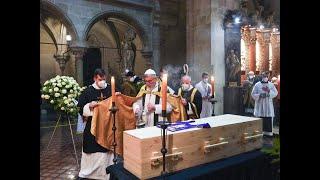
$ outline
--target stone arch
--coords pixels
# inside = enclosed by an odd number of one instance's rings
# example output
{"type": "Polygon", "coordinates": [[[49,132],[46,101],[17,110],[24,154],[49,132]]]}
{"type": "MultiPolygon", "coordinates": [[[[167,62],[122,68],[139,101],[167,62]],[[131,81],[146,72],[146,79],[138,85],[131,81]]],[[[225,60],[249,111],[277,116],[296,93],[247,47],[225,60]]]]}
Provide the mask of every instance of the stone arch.
{"type": "Polygon", "coordinates": [[[77,41],[79,38],[78,34],[74,25],[70,19],[59,7],[52,3],[46,0],[41,0],[40,3],[40,21],[46,22],[44,20],[48,17],[52,17],[57,19],[61,21],[66,27],[68,32],[69,32],[72,37],[72,41],[77,41]]]}
{"type": "Polygon", "coordinates": [[[48,34],[52,40],[54,44],[56,51],[57,52],[58,51],[58,47],[56,39],[52,31],[49,27],[45,22],[41,20],[40,23],[44,29],[48,34]]]}
{"type": "Polygon", "coordinates": [[[136,18],[132,17],[128,14],[123,12],[117,11],[107,11],[99,13],[95,16],[89,21],[85,27],[85,30],[83,40],[87,39],[87,37],[93,25],[100,20],[104,18],[108,18],[110,17],[119,19],[127,23],[133,27],[137,33],[141,38],[142,39],[143,49],[148,49],[150,45],[149,44],[149,38],[147,35],[147,31],[143,26],[136,18]]]}

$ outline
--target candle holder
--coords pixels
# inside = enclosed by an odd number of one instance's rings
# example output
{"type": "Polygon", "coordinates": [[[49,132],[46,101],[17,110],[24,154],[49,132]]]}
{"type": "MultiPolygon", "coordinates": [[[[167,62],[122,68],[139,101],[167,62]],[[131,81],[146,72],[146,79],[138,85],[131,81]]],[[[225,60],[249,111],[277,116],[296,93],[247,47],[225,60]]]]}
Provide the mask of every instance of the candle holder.
{"type": "Polygon", "coordinates": [[[112,129],[113,133],[113,142],[112,147],[113,145],[113,149],[114,155],[113,162],[115,165],[117,161],[116,146],[117,146],[116,139],[116,134],[115,134],[117,127],[116,129],[115,121],[115,117],[116,113],[118,110],[119,109],[115,106],[115,102],[112,102],[112,107],[108,110],[111,111],[113,118],[113,125],[112,129]]]}
{"type": "Polygon", "coordinates": [[[210,99],[210,101],[212,104],[212,116],[215,116],[214,110],[214,106],[217,101],[218,100],[214,100],[214,95],[212,95],[210,99]]]}
{"type": "Polygon", "coordinates": [[[161,176],[163,176],[167,174],[166,169],[166,167],[165,156],[167,152],[166,143],[166,134],[165,132],[167,128],[171,123],[172,122],[166,121],[167,113],[166,115],[166,110],[162,110],[162,113],[163,121],[158,122],[158,125],[160,125],[161,129],[162,142],[162,146],[161,151],[163,158],[163,169],[161,173],[161,176]]]}

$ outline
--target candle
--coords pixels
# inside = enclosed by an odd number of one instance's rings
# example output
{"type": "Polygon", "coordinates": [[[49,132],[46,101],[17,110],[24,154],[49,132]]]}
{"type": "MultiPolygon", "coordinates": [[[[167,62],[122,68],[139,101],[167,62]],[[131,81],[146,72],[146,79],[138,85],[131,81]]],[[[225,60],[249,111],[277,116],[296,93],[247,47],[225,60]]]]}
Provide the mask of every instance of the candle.
{"type": "Polygon", "coordinates": [[[112,95],[112,102],[115,102],[115,81],[114,76],[111,77],[111,81],[112,95]]]}
{"type": "Polygon", "coordinates": [[[214,95],[214,76],[211,76],[211,87],[212,85],[211,91],[213,97],[214,95]]]}
{"type": "Polygon", "coordinates": [[[162,88],[161,86],[162,101],[162,110],[166,110],[167,96],[167,74],[163,74],[162,85],[161,84],[162,88]]]}

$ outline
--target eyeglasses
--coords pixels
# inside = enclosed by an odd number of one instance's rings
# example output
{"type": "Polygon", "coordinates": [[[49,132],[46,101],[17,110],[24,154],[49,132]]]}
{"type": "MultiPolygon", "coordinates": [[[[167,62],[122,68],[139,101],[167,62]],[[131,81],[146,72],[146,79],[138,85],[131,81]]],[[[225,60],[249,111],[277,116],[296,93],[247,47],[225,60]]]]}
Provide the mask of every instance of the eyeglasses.
{"type": "Polygon", "coordinates": [[[145,83],[151,83],[155,80],[151,79],[149,80],[144,80],[145,83]]]}

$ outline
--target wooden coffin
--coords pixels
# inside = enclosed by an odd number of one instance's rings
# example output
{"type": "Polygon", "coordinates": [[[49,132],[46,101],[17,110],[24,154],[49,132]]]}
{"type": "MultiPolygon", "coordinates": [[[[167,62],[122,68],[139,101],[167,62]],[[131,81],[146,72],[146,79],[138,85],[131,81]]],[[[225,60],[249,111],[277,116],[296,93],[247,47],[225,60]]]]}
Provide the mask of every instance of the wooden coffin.
{"type": "MultiPolygon", "coordinates": [[[[262,147],[262,119],[253,117],[248,117],[228,114],[195,120],[195,124],[209,123],[212,128],[194,128],[173,132],[167,131],[167,137],[166,139],[168,152],[166,155],[166,172],[172,172],[210,162],[260,148],[262,147]]],[[[124,168],[125,168],[140,179],[146,179],[160,175],[162,170],[162,155],[160,151],[162,147],[161,129],[157,127],[150,127],[146,128],[124,131],[123,139],[124,147],[123,145],[124,168]]]]}

